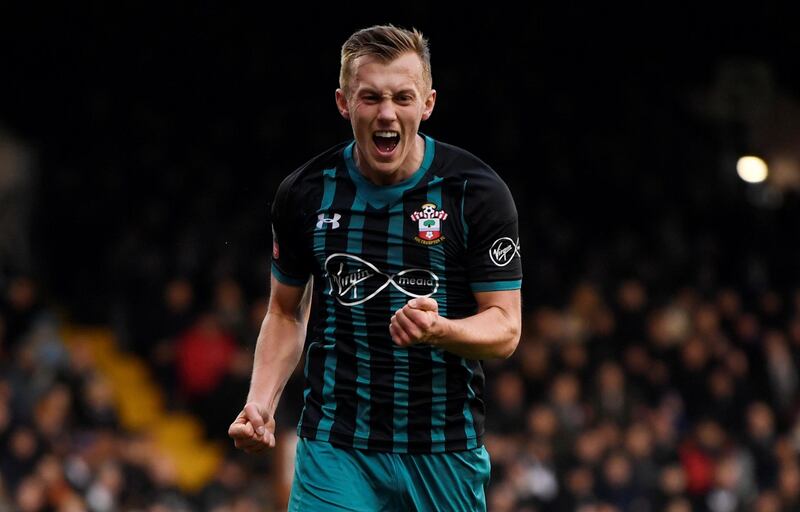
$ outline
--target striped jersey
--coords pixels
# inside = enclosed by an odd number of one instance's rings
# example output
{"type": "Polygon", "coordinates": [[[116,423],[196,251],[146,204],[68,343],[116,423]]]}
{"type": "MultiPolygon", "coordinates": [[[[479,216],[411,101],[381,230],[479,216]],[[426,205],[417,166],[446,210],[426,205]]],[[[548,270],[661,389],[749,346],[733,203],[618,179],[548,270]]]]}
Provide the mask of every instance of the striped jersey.
{"type": "Polygon", "coordinates": [[[288,176],[279,187],[272,207],[273,249],[272,273],[280,283],[303,287],[313,274],[316,312],[305,361],[304,407],[298,427],[298,435],[347,447],[401,453],[427,453],[471,449],[481,445],[484,428],[484,376],[480,361],[466,359],[426,344],[404,347],[395,346],[389,331],[390,317],[413,297],[431,297],[437,301],[440,315],[454,320],[477,313],[474,292],[520,289],[522,279],[516,208],[507,186],[490,167],[468,152],[425,136],[425,154],[420,168],[405,181],[385,186],[374,185],[361,174],[353,161],[354,142],[342,144],[319,155],[288,176]]]}

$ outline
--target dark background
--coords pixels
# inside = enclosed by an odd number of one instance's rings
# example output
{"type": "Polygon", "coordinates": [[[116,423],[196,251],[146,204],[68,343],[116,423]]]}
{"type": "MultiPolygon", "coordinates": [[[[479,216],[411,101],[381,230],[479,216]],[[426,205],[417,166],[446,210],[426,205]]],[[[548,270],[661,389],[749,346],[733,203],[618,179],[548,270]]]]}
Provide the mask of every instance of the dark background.
{"type": "Polygon", "coordinates": [[[384,21],[419,28],[430,38],[438,103],[433,117],[422,129],[436,138],[467,148],[492,165],[513,188],[521,218],[528,302],[557,301],[570,284],[588,277],[600,282],[628,274],[654,283],[716,285],[740,279],[749,287],[782,286],[796,276],[797,192],[745,184],[735,176],[735,159],[746,150],[767,157],[779,150],[797,157],[798,119],[784,113],[797,107],[800,76],[795,57],[799,40],[791,14],[778,2],[768,2],[743,10],[674,5],[622,10],[547,5],[511,10],[400,6],[387,12],[347,2],[322,11],[309,7],[219,5],[203,2],[149,6],[3,6],[0,15],[3,61],[0,123],[35,156],[30,268],[5,270],[34,272],[51,295],[65,304],[78,321],[107,321],[110,305],[146,299],[170,277],[182,275],[210,282],[224,275],[236,275],[252,294],[263,293],[267,275],[269,202],[280,179],[313,155],[351,135],[334,108],[339,46],[354,29],[384,21]]]}
{"type": "Polygon", "coordinates": [[[800,123],[799,19],[786,2],[709,6],[676,3],[624,9],[547,3],[513,9],[496,2],[478,9],[410,4],[253,5],[206,2],[60,5],[0,3],[0,506],[22,508],[23,494],[58,507],[70,500],[96,507],[95,484],[107,490],[118,510],[212,510],[215,503],[241,510],[281,509],[288,497],[292,436],[303,394],[300,371],[290,379],[278,413],[278,449],[259,457],[237,454],[225,433],[247,392],[256,337],[266,306],[270,252],[269,205],[281,179],[317,153],[352,136],[334,106],[340,45],[355,29],[386,22],[422,30],[430,39],[437,106],[422,130],[437,139],[464,147],[492,165],[511,187],[519,211],[524,277],[523,335],[514,357],[486,362],[487,446],[493,457],[488,509],[498,511],[574,510],[593,504],[600,510],[670,511],[789,510],[800,510],[800,469],[796,439],[800,428],[800,123]],[[185,412],[195,414],[200,434],[226,451],[196,488],[165,474],[159,463],[203,470],[201,441],[181,433],[191,449],[183,459],[147,443],[151,433],[185,412]],[[738,157],[759,154],[771,167],[767,182],[747,185],[735,174],[738,157]],[[149,389],[163,400],[156,419],[142,431],[139,408],[121,407],[149,389]],[[49,464],[54,481],[43,483],[39,476],[49,464]],[[129,375],[134,363],[150,384],[129,375]]]}

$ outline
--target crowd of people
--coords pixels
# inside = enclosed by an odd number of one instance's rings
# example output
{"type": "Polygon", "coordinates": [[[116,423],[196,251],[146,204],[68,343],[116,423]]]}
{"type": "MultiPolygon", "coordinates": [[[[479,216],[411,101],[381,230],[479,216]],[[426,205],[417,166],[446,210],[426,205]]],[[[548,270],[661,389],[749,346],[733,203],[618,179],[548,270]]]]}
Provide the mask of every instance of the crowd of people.
{"type": "Polygon", "coordinates": [[[798,469],[798,371],[796,363],[800,350],[800,295],[785,296],[766,290],[751,297],[729,287],[710,294],[686,287],[660,300],[639,281],[629,280],[605,292],[589,284],[577,286],[565,308],[540,308],[527,316],[526,335],[514,359],[490,369],[493,412],[488,417],[489,445],[497,477],[489,492],[492,510],[556,510],[775,511],[796,510],[800,503],[800,473],[798,469]]]}
{"type": "Polygon", "coordinates": [[[115,392],[136,392],[132,390],[113,390],[109,381],[98,368],[88,347],[79,344],[68,349],[61,334],[62,323],[58,307],[43,300],[36,280],[26,276],[16,276],[3,283],[0,318],[0,510],[28,512],[39,511],[173,511],[206,510],[243,512],[261,510],[270,504],[271,492],[265,484],[269,461],[247,460],[232,454],[222,461],[215,477],[193,494],[178,487],[175,462],[156,448],[154,439],[145,433],[128,429],[120,422],[113,397],[115,392]]]}
{"type": "MultiPolygon", "coordinates": [[[[642,280],[626,279],[607,287],[588,282],[576,284],[561,304],[538,304],[526,309],[522,341],[512,358],[487,364],[487,446],[492,456],[492,479],[487,493],[490,511],[516,511],[791,511],[800,508],[800,417],[798,413],[800,381],[800,291],[761,290],[757,293],[735,288],[655,290],[642,280]]],[[[281,449],[258,457],[228,452],[215,478],[197,492],[187,493],[176,485],[174,468],[145,435],[127,430],[117,417],[111,386],[84,349],[67,349],[60,336],[58,307],[45,301],[34,278],[19,275],[4,282],[0,331],[2,370],[0,381],[0,510],[42,511],[183,510],[246,511],[280,509],[286,498],[286,470],[279,459],[292,445],[293,429],[301,408],[302,376],[298,371],[291,379],[277,416],[281,449]]],[[[248,296],[234,278],[220,279],[205,297],[190,280],[179,278],[168,281],[143,318],[126,336],[129,350],[148,362],[172,409],[192,411],[205,424],[207,436],[225,442],[226,428],[247,388],[255,334],[265,309],[265,296],[248,296]]]]}

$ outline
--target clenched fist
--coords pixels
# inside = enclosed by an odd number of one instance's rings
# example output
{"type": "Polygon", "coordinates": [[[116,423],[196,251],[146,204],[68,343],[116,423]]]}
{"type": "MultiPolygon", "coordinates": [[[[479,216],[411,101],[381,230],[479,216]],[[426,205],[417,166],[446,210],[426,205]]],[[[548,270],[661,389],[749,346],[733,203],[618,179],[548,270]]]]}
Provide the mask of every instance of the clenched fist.
{"type": "Polygon", "coordinates": [[[405,347],[419,343],[430,343],[436,341],[441,335],[443,318],[439,316],[437,301],[431,298],[414,298],[401,308],[395,312],[391,319],[389,329],[392,339],[397,345],[405,347]]]}
{"type": "Polygon", "coordinates": [[[251,402],[247,404],[234,421],[229,428],[228,434],[234,441],[236,448],[242,449],[248,453],[256,453],[275,446],[275,421],[273,417],[259,405],[251,402]]]}

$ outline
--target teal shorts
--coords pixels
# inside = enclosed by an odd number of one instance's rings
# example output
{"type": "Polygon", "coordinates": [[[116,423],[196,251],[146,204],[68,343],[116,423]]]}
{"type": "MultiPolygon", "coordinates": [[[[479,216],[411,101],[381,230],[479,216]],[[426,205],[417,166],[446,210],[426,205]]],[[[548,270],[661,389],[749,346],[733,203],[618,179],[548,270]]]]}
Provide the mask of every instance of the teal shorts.
{"type": "Polygon", "coordinates": [[[401,511],[456,511],[473,512],[486,510],[485,490],[490,474],[490,462],[488,453],[484,447],[464,451],[428,454],[398,454],[337,447],[325,442],[300,438],[297,446],[294,478],[288,510],[294,512],[350,511],[356,512],[401,511]]]}

